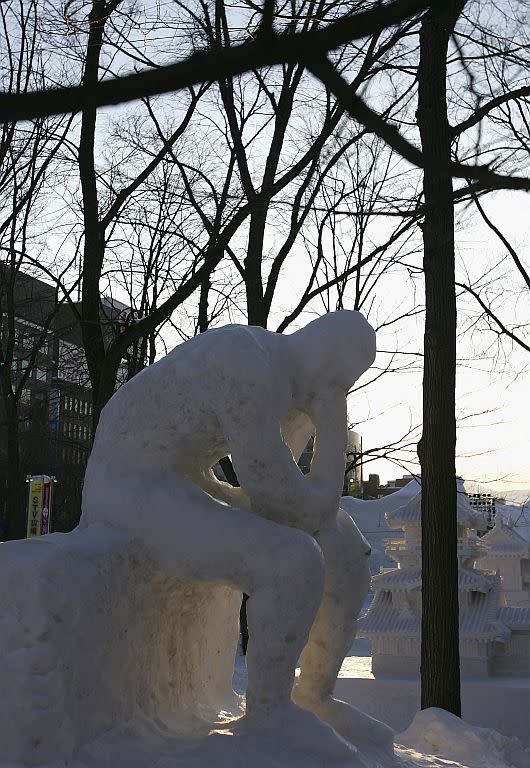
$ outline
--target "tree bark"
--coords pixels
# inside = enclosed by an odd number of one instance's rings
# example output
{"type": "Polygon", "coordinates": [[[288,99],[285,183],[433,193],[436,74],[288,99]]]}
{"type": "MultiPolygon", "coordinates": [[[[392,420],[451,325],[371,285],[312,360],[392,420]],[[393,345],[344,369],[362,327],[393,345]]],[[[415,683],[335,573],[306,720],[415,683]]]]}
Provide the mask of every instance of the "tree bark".
{"type": "Polygon", "coordinates": [[[201,284],[200,289],[198,320],[198,329],[201,334],[207,330],[209,326],[208,309],[208,303],[209,293],[211,286],[211,282],[210,275],[207,275],[201,284]]]}
{"type": "Polygon", "coordinates": [[[455,417],[456,313],[454,258],[454,217],[452,179],[449,168],[451,156],[451,133],[447,114],[446,91],[446,66],[448,41],[464,2],[447,2],[443,11],[433,10],[422,20],[420,35],[420,60],[418,72],[418,105],[417,118],[425,161],[424,174],[425,217],[423,226],[426,317],[425,321],[423,395],[423,431],[418,451],[421,464],[422,488],[422,627],[421,650],[421,708],[438,707],[460,716],[459,620],[455,465],[456,426],[455,417]]]}
{"type": "MultiPolygon", "coordinates": [[[[105,403],[105,395],[101,390],[101,379],[105,353],[105,345],[100,320],[100,279],[105,250],[104,229],[100,221],[95,160],[94,156],[97,112],[95,104],[83,108],[78,157],[83,201],[84,239],[81,325],[83,342],[90,378],[93,402],[93,433],[95,433],[101,410],[105,403]]],[[[110,12],[110,5],[106,5],[105,0],[92,0],[92,7],[89,17],[90,28],[87,43],[85,63],[82,82],[86,88],[95,87],[99,80],[99,67],[105,24],[110,12]]]]}
{"type": "Polygon", "coordinates": [[[6,526],[5,539],[10,540],[25,538],[26,526],[26,519],[24,505],[24,487],[20,464],[20,447],[17,402],[12,394],[4,398],[7,433],[7,468],[6,491],[6,526]]]}

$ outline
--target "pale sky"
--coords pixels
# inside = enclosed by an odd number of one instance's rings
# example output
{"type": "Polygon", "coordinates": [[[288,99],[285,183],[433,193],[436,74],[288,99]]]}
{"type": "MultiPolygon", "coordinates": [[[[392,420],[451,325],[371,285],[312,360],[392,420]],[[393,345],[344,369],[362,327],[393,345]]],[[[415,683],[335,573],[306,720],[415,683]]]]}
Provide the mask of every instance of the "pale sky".
{"type": "MultiPolygon", "coordinates": [[[[467,480],[472,480],[504,492],[518,488],[530,488],[530,353],[504,342],[505,360],[501,354],[496,360],[484,353],[495,337],[489,333],[476,334],[472,339],[469,333],[459,339],[457,356],[473,358],[459,368],[457,375],[457,411],[462,415],[492,411],[460,422],[457,433],[457,472],[467,480]]],[[[382,377],[368,398],[371,411],[384,410],[384,415],[359,426],[365,446],[369,448],[394,438],[407,430],[410,423],[417,424],[421,422],[421,372],[382,377]]],[[[485,210],[517,249],[526,266],[530,267],[530,235],[529,196],[519,193],[499,193],[484,203],[485,210]]],[[[504,248],[497,238],[482,222],[475,221],[457,234],[457,251],[464,256],[472,275],[479,273],[504,254],[504,248]]],[[[512,292],[499,305],[505,320],[512,320],[515,313],[521,321],[530,319],[530,294],[522,292],[523,280],[519,279],[513,282],[522,289],[518,305],[512,292]]],[[[386,461],[372,463],[370,471],[377,471],[385,481],[401,475],[400,469],[386,461]]],[[[421,346],[422,318],[412,330],[421,346]]],[[[350,405],[351,415],[355,410],[355,396],[350,405]]],[[[465,319],[461,311],[460,320],[465,319]]]]}
{"type": "MultiPolygon", "coordinates": [[[[484,484],[484,490],[506,491],[530,487],[530,353],[505,342],[500,357],[491,332],[461,334],[458,343],[458,355],[463,361],[457,373],[457,411],[461,417],[457,434],[457,472],[467,480],[484,484]]],[[[421,357],[414,371],[385,374],[378,382],[352,395],[349,401],[349,417],[363,437],[363,448],[369,450],[396,440],[413,427],[421,424],[422,398],[421,357]]],[[[458,272],[462,278],[464,263],[473,278],[482,276],[505,253],[502,244],[483,222],[475,218],[458,228],[456,240],[459,265],[458,272]]],[[[483,204],[488,214],[518,250],[519,255],[530,267],[530,218],[528,214],[529,198],[523,193],[502,193],[490,197],[483,204]]],[[[378,334],[378,349],[421,351],[423,342],[423,314],[378,334]]],[[[516,312],[520,321],[530,320],[530,294],[523,292],[523,283],[509,263],[510,277],[502,281],[502,290],[510,289],[499,305],[504,320],[509,323],[516,312]],[[520,288],[518,302],[516,292],[520,288]]],[[[381,317],[385,307],[406,304],[403,279],[395,277],[382,286],[381,317]]],[[[364,475],[374,471],[385,481],[400,477],[406,470],[387,460],[378,460],[366,464],[364,475]]],[[[285,306],[292,305],[292,287],[301,281],[300,262],[284,283],[285,306]]],[[[475,310],[475,301],[471,298],[459,312],[459,322],[467,324],[469,308],[475,310]]],[[[383,366],[389,357],[379,353],[374,366],[383,366]]],[[[416,443],[421,433],[417,428],[409,441],[416,443]]],[[[405,466],[417,472],[419,467],[408,461],[405,466]]],[[[370,371],[358,384],[370,378],[370,371]]],[[[347,354],[347,350],[337,350],[337,354],[347,354]]]]}

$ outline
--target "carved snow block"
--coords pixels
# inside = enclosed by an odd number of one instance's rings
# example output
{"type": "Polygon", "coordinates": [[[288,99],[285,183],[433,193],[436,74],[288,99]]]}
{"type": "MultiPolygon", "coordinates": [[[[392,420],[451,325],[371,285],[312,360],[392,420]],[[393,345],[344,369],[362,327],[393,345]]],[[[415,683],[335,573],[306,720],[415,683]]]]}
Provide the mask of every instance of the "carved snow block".
{"type": "Polygon", "coordinates": [[[53,534],[37,539],[0,544],[0,739],[2,759],[34,764],[71,756],[79,746],[104,731],[142,711],[149,716],[171,713],[187,718],[212,716],[223,707],[229,709],[234,703],[231,683],[238,628],[239,594],[224,585],[186,584],[157,572],[142,551],[141,542],[130,542],[122,533],[98,524],[66,534],[53,534]]]}

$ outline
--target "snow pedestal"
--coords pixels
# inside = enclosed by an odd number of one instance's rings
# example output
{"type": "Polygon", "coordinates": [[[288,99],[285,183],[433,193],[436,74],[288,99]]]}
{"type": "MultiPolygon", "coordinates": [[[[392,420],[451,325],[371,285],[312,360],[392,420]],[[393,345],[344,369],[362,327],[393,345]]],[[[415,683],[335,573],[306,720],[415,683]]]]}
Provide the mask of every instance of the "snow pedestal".
{"type": "Polygon", "coordinates": [[[3,543],[0,555],[0,742],[3,759],[33,764],[71,756],[80,745],[138,713],[154,718],[170,711],[191,722],[194,716],[214,719],[217,711],[235,707],[231,682],[238,627],[239,594],[224,586],[188,584],[158,574],[138,546],[116,531],[98,524],[66,534],[52,534],[41,539],[3,543]]]}

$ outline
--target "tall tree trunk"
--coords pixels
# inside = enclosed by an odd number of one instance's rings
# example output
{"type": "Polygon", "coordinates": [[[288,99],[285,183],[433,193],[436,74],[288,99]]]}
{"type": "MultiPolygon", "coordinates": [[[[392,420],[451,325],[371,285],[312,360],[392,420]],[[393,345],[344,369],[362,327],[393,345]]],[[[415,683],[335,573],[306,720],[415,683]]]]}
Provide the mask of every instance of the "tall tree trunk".
{"type": "Polygon", "coordinates": [[[211,282],[210,275],[207,275],[201,284],[200,289],[199,307],[198,316],[198,329],[201,334],[207,330],[208,330],[209,323],[208,310],[208,303],[209,293],[211,286],[211,282]]]}
{"type": "MultiPolygon", "coordinates": [[[[95,106],[84,107],[82,115],[78,158],[83,201],[84,241],[82,295],[82,319],[81,323],[83,343],[89,372],[93,401],[93,433],[95,433],[101,409],[103,405],[100,388],[103,361],[105,356],[105,346],[100,321],[100,288],[99,284],[105,249],[104,232],[100,222],[98,197],[94,153],[97,111],[95,106]]],[[[99,78],[99,65],[105,24],[108,14],[108,7],[103,0],[92,0],[92,9],[89,15],[90,28],[87,43],[85,64],[82,81],[84,86],[93,88],[97,85],[99,78]]]]}
{"type": "Polygon", "coordinates": [[[247,320],[249,325],[267,327],[268,314],[264,300],[263,277],[262,273],[263,263],[263,251],[267,216],[270,201],[260,196],[256,201],[254,210],[252,214],[249,229],[249,235],[247,253],[244,263],[245,267],[245,284],[247,304],[247,320]]]}
{"type": "Polygon", "coordinates": [[[456,313],[454,261],[454,220],[452,178],[449,172],[451,153],[451,137],[446,105],[446,66],[448,41],[464,2],[447,2],[443,12],[431,11],[422,21],[420,36],[420,61],[418,73],[418,106],[417,117],[425,163],[423,184],[426,208],[423,230],[426,316],[425,320],[423,398],[423,432],[418,450],[421,464],[422,486],[422,628],[421,651],[421,708],[440,707],[460,717],[459,619],[455,464],[456,427],[455,416],[456,313]]]}
{"type": "Polygon", "coordinates": [[[6,538],[10,540],[24,538],[26,529],[26,518],[24,504],[24,487],[20,464],[20,437],[18,421],[18,408],[14,396],[8,395],[4,400],[6,413],[7,439],[7,472],[6,495],[6,538]]]}

